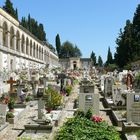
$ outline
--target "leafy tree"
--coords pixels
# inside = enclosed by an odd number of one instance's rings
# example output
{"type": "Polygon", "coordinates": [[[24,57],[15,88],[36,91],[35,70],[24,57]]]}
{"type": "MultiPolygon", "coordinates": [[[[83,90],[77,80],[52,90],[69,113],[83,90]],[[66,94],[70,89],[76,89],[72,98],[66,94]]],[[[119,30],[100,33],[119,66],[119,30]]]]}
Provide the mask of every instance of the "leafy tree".
{"type": "Polygon", "coordinates": [[[135,42],[134,44],[134,40],[132,36],[133,30],[131,22],[128,19],[126,22],[126,26],[124,27],[124,31],[123,33],[120,29],[120,34],[116,41],[117,46],[115,55],[114,56],[116,64],[120,67],[123,68],[125,65],[133,60],[133,55],[135,51],[134,46],[135,42]]]}
{"type": "Polygon", "coordinates": [[[58,56],[60,57],[61,49],[61,44],[59,34],[57,34],[56,37],[55,41],[56,45],[56,48],[58,56]]]}
{"type": "Polygon", "coordinates": [[[100,55],[98,58],[98,66],[101,67],[103,66],[103,61],[100,55]]]}
{"type": "Polygon", "coordinates": [[[92,61],[92,65],[96,65],[96,57],[94,52],[92,50],[91,56],[90,57],[92,61]]]}
{"type": "Polygon", "coordinates": [[[107,58],[106,65],[112,64],[113,63],[112,54],[110,50],[110,48],[109,46],[108,51],[107,58]]]}
{"type": "Polygon", "coordinates": [[[60,58],[64,58],[75,57],[80,57],[81,56],[81,52],[78,47],[73,45],[71,42],[67,41],[63,43],[61,49],[60,58]]]}
{"type": "Polygon", "coordinates": [[[4,10],[16,19],[18,20],[18,16],[17,9],[16,10],[13,8],[13,4],[10,0],[6,0],[5,5],[3,7],[4,10]]]}

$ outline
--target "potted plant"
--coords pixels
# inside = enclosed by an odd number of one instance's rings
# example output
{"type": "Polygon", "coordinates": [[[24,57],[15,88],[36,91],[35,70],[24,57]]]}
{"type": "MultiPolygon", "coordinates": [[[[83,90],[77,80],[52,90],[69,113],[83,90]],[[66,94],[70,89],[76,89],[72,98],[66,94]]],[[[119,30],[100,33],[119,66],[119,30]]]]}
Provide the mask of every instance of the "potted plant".
{"type": "Polygon", "coordinates": [[[8,107],[10,112],[13,112],[14,108],[15,101],[14,98],[10,98],[9,102],[8,103],[8,107]]]}
{"type": "Polygon", "coordinates": [[[7,122],[9,122],[11,124],[15,123],[14,122],[14,116],[13,112],[7,112],[6,117],[7,122]]]}

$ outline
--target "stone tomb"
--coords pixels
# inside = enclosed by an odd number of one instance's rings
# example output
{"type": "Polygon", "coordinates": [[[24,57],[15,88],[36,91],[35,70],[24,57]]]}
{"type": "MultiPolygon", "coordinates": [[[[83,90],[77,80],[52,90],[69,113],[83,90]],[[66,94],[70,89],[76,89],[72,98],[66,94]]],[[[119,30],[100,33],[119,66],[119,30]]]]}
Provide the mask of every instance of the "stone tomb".
{"type": "Polygon", "coordinates": [[[105,97],[111,97],[112,95],[112,88],[114,84],[114,80],[113,77],[109,76],[105,78],[104,83],[104,93],[105,97]]]}
{"type": "Polygon", "coordinates": [[[8,124],[6,122],[6,111],[7,105],[3,104],[0,104],[0,131],[4,129],[8,124]]]}
{"type": "Polygon", "coordinates": [[[135,93],[131,92],[133,93],[127,94],[127,122],[139,123],[140,125],[140,91],[139,93],[133,92],[135,93]]]}
{"type": "Polygon", "coordinates": [[[99,95],[100,94],[96,93],[95,94],[94,85],[85,85],[80,86],[79,101],[79,109],[84,110],[82,111],[86,112],[89,110],[87,109],[91,109],[91,110],[94,114],[99,115],[99,95]]]}
{"type": "Polygon", "coordinates": [[[126,85],[115,84],[114,86],[113,84],[112,92],[112,96],[114,105],[117,106],[126,106],[126,85]]]}
{"type": "Polygon", "coordinates": [[[123,125],[123,129],[122,127],[123,132],[129,132],[133,131],[140,130],[140,92],[129,91],[129,93],[127,93],[127,120],[126,124],[124,121],[123,125]]]}

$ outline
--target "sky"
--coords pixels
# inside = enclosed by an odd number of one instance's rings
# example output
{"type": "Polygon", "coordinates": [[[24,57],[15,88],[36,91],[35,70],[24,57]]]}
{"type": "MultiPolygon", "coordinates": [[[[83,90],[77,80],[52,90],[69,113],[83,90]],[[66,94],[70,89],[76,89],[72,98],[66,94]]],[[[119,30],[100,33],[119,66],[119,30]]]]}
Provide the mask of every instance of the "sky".
{"type": "MultiPolygon", "coordinates": [[[[55,38],[57,34],[59,34],[61,42],[69,41],[75,45],[80,49],[82,53],[82,57],[86,58],[90,57],[92,51],[95,53],[97,60],[99,55],[100,55],[105,63],[107,56],[108,48],[109,46],[113,55],[115,51],[116,46],[115,41],[119,34],[120,28],[124,28],[127,19],[130,19],[132,21],[137,5],[140,4],[140,0],[10,0],[13,4],[14,8],[18,8],[19,20],[23,16],[27,17],[30,12],[31,17],[35,18],[39,23],[43,23],[45,29],[47,41],[55,47],[55,38]]],[[[0,7],[3,6],[6,0],[0,0],[0,7]]]]}

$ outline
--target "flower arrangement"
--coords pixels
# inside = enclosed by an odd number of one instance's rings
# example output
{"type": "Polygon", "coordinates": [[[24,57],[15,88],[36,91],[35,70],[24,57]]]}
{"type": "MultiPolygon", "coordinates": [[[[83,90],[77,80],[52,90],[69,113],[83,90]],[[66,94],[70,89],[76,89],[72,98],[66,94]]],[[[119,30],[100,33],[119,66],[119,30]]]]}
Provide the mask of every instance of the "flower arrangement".
{"type": "Polygon", "coordinates": [[[98,123],[103,121],[103,119],[101,117],[97,116],[92,116],[91,119],[93,122],[97,122],[98,123]]]}

